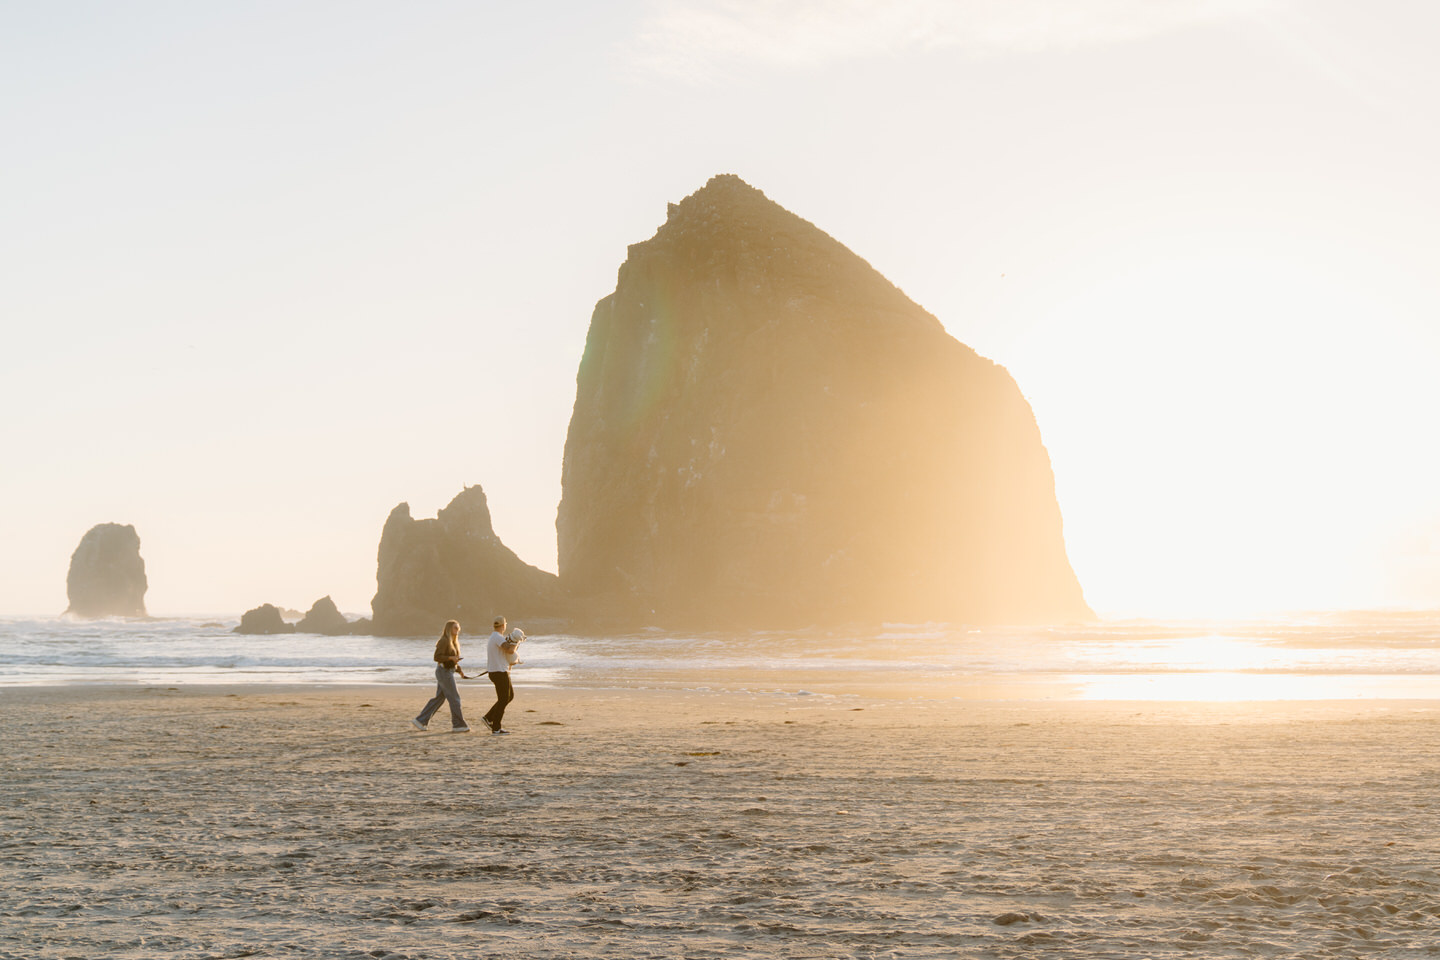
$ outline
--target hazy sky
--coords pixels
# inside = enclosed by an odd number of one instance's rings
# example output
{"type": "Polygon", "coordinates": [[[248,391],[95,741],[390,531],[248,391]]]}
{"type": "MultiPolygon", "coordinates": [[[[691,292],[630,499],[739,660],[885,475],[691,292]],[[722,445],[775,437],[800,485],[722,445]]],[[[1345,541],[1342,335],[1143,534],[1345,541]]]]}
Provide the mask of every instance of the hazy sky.
{"type": "Polygon", "coordinates": [[[327,593],[346,611],[368,612],[381,524],[398,501],[430,517],[467,483],[484,485],[500,537],[526,560],[553,571],[562,451],[588,319],[627,252],[664,222],[665,209],[721,171],[735,173],[862,255],[968,344],[1009,368],[1032,404],[1054,465],[1070,556],[1093,607],[1109,615],[1182,615],[1368,606],[1440,606],[1440,59],[1440,5],[1259,0],[680,0],[626,3],[0,2],[0,452],[0,614],[62,611],[69,556],[88,527],[108,520],[136,525],[149,572],[151,613],[236,613],[265,601],[302,608],[327,593]]]}

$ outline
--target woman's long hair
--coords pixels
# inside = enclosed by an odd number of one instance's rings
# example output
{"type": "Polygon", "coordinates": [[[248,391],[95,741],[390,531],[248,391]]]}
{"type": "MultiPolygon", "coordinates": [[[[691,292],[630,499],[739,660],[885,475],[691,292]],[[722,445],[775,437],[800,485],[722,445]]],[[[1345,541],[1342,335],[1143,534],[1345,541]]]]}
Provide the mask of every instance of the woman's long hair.
{"type": "Polygon", "coordinates": [[[460,630],[460,625],[457,620],[452,619],[446,622],[442,630],[441,639],[445,639],[451,635],[453,629],[454,636],[457,637],[460,630]]]}

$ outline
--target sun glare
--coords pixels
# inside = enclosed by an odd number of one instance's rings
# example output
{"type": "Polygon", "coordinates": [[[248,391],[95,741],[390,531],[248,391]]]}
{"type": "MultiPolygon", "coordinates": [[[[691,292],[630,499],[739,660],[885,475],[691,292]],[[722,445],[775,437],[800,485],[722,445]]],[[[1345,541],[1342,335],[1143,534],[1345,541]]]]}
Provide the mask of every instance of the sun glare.
{"type": "Polygon", "coordinates": [[[1026,347],[1019,367],[1053,458],[1071,558],[1092,604],[1103,613],[1216,617],[1336,606],[1381,606],[1405,600],[1387,594],[1389,554],[1427,500],[1429,485],[1440,472],[1437,451],[1414,441],[1413,422],[1399,412],[1440,405],[1440,392],[1423,368],[1432,336],[1374,293],[1381,277],[1327,268],[1322,258],[1248,249],[1221,250],[1214,241],[1188,247],[1177,240],[1169,250],[1087,265],[1099,279],[1057,302],[1043,327],[1055,335],[1026,347]],[[1389,496],[1375,497],[1376,475],[1383,471],[1389,496]],[[1363,341],[1353,335],[1361,322],[1371,324],[1363,341]]]}
{"type": "Polygon", "coordinates": [[[1165,637],[1133,641],[1111,641],[1089,648],[1080,656],[1080,671],[1073,679],[1080,699],[1105,700],[1188,701],[1336,700],[1344,699],[1434,697],[1433,680],[1426,670],[1407,676],[1392,664],[1369,674],[1354,672],[1354,663],[1342,652],[1322,647],[1301,647],[1212,633],[1198,636],[1165,637]]]}

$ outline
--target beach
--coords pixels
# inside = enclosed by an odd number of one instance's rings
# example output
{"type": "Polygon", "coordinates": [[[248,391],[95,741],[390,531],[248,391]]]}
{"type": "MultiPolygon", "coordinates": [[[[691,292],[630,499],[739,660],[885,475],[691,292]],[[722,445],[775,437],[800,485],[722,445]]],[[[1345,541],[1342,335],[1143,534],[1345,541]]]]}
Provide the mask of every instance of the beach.
{"type": "Polygon", "coordinates": [[[521,676],[502,738],[478,725],[490,685],[465,686],[474,733],[450,734],[444,707],[425,734],[409,726],[430,685],[78,685],[0,688],[0,957],[205,957],[1323,957],[1440,955],[1440,702],[1423,700],[1208,703],[955,700],[882,695],[525,686],[521,676]]]}

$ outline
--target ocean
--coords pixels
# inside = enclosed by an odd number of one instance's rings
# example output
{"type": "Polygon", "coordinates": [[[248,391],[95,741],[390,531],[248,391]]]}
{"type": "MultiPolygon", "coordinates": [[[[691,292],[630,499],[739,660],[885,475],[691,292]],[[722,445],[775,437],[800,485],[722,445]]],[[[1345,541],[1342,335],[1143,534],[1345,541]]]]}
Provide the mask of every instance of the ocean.
{"type": "MultiPolygon", "coordinates": [[[[981,628],[944,624],[879,624],[872,633],[822,631],[683,634],[650,630],[622,636],[534,635],[522,648],[524,684],[584,687],[716,689],[794,696],[856,693],[984,700],[1235,700],[1440,699],[1440,612],[1417,613],[1327,613],[1248,621],[1105,621],[1082,626],[981,628]]],[[[428,684],[432,681],[431,638],[332,637],[304,634],[249,636],[232,633],[238,617],[76,620],[0,617],[0,687],[23,685],[128,684],[428,684]]],[[[472,664],[483,661],[483,637],[465,636],[461,643],[472,664]]]]}

